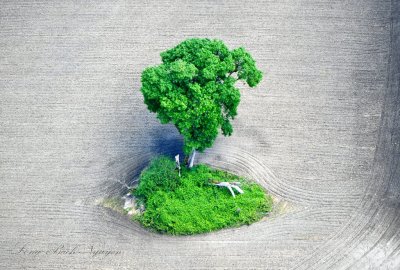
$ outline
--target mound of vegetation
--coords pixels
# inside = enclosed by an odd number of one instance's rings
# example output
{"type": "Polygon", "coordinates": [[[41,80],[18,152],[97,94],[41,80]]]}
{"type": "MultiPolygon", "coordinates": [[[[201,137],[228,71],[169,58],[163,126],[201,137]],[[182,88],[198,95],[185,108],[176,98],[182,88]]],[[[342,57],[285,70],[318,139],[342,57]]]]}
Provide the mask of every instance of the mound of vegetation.
{"type": "Polygon", "coordinates": [[[152,161],[148,167],[141,174],[139,185],[132,193],[144,205],[146,210],[141,214],[134,217],[144,226],[160,232],[177,235],[184,235],[208,232],[224,228],[249,224],[259,220],[271,210],[272,200],[258,184],[247,181],[243,178],[224,171],[214,169],[201,164],[189,169],[183,168],[180,177],[176,169],[174,161],[166,157],[158,157],[152,161]],[[234,198],[227,188],[213,185],[219,182],[239,182],[244,194],[237,193],[234,198]]]}

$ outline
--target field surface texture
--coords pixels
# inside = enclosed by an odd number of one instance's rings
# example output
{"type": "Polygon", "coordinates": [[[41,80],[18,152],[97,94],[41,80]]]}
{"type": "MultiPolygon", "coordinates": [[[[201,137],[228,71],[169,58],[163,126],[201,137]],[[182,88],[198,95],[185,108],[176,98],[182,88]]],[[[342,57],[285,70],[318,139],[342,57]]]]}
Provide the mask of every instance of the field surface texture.
{"type": "Polygon", "coordinates": [[[0,269],[326,269],[400,269],[400,104],[399,81],[400,45],[400,1],[365,0],[169,1],[30,1],[0,0],[0,269]],[[190,37],[205,37],[222,39],[232,49],[243,45],[251,54],[264,74],[264,79],[255,90],[240,84],[242,98],[232,137],[219,137],[212,149],[198,155],[198,160],[257,181],[281,202],[279,211],[269,218],[248,226],[189,237],[173,237],[149,232],[127,218],[101,206],[101,199],[124,194],[151,158],[158,154],[174,155],[181,152],[183,142],[173,125],[161,125],[145,106],[140,91],[140,74],[145,67],[160,63],[159,53],[190,37]]]}

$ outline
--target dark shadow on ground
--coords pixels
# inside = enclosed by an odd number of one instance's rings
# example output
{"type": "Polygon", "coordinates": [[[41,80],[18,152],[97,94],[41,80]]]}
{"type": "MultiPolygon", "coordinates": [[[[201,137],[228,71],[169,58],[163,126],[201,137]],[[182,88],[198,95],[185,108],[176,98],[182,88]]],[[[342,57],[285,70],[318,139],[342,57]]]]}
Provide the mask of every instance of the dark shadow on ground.
{"type": "Polygon", "coordinates": [[[148,132],[148,137],[142,140],[143,144],[140,148],[136,147],[127,147],[126,152],[127,154],[113,161],[108,164],[108,169],[110,173],[107,182],[106,193],[108,197],[117,196],[121,196],[127,193],[130,187],[137,185],[141,173],[151,160],[157,156],[164,155],[172,158],[179,153],[181,162],[183,163],[184,154],[183,151],[183,140],[181,136],[173,125],[157,125],[148,132]]]}
{"type": "Polygon", "coordinates": [[[165,155],[170,157],[174,157],[175,155],[179,154],[182,160],[184,156],[183,149],[183,139],[176,129],[173,125],[167,124],[169,125],[162,125],[154,127],[150,134],[152,141],[150,149],[151,153],[155,155],[165,155]]]}

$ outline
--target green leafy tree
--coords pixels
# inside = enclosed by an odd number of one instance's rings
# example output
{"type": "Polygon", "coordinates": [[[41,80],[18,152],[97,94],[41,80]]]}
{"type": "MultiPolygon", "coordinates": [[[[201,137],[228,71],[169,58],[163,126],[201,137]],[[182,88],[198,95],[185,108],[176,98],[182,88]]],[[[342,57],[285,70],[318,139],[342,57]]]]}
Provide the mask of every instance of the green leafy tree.
{"type": "Polygon", "coordinates": [[[193,164],[194,155],[196,150],[201,151],[212,146],[220,129],[225,136],[231,135],[233,131],[231,121],[237,114],[237,108],[240,101],[240,94],[239,89],[235,87],[235,83],[239,80],[245,81],[250,87],[254,87],[262,80],[262,72],[256,68],[255,62],[251,55],[242,47],[230,51],[221,40],[214,40],[203,38],[192,38],[184,41],[175,47],[161,53],[162,62],[159,66],[148,67],[143,71],[141,79],[142,84],[141,91],[144,97],[144,101],[150,111],[156,113],[162,124],[173,123],[184,138],[184,151],[186,155],[191,154],[190,168],[193,164]]]}

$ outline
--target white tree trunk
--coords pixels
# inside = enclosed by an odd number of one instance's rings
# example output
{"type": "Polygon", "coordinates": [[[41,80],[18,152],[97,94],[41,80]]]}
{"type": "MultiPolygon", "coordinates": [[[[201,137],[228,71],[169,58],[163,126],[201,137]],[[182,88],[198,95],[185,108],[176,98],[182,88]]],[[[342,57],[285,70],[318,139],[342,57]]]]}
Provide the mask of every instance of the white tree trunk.
{"type": "Polygon", "coordinates": [[[176,166],[177,170],[178,168],[179,177],[181,177],[181,168],[179,158],[179,154],[175,156],[176,166]]]}
{"type": "Polygon", "coordinates": [[[192,168],[193,166],[196,152],[196,150],[193,150],[191,156],[190,155],[189,166],[187,167],[192,168]]]}

